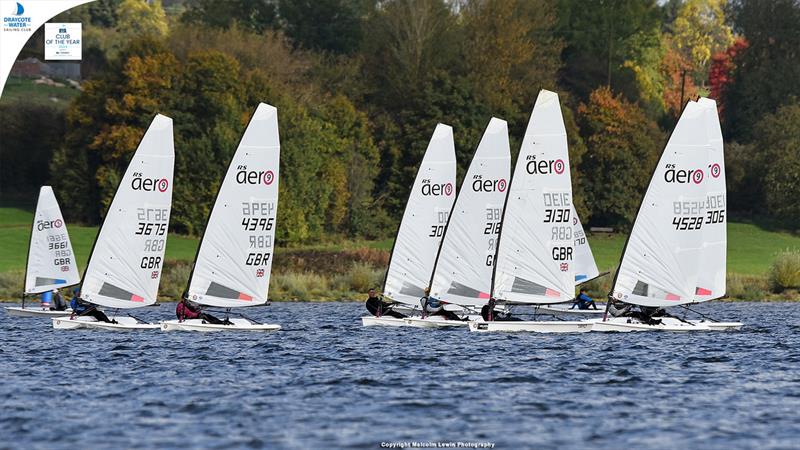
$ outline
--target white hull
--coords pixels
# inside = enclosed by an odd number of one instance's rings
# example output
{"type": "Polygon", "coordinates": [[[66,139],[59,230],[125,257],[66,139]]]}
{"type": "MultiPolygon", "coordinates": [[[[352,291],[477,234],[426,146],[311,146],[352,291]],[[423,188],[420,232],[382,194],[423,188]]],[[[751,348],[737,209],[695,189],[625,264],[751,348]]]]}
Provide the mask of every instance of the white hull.
{"type": "Polygon", "coordinates": [[[413,327],[414,328],[442,328],[463,327],[470,323],[466,321],[448,320],[440,316],[430,316],[424,319],[420,317],[397,318],[385,316],[380,318],[372,316],[365,316],[361,318],[363,326],[413,327]]]}
{"type": "Polygon", "coordinates": [[[405,326],[404,319],[387,316],[380,317],[370,316],[362,316],[362,325],[366,327],[371,326],[377,326],[400,327],[405,326]]]}
{"type": "Polygon", "coordinates": [[[403,318],[404,326],[418,328],[443,328],[462,327],[466,327],[469,322],[465,321],[451,320],[445,319],[441,316],[430,316],[426,318],[417,317],[403,318]]]}
{"type": "Polygon", "coordinates": [[[82,316],[66,316],[52,319],[54,329],[70,330],[77,329],[93,329],[113,331],[129,331],[153,329],[159,328],[158,324],[143,323],[131,317],[125,316],[120,316],[112,318],[119,323],[110,323],[98,321],[92,317],[82,316]]]}
{"type": "Polygon", "coordinates": [[[713,331],[732,331],[739,330],[744,324],[740,322],[722,322],[700,321],[690,320],[690,322],[703,324],[710,328],[713,331]]]}
{"type": "Polygon", "coordinates": [[[20,307],[5,307],[7,316],[22,317],[58,317],[68,315],[72,313],[72,310],[68,308],[67,310],[61,311],[55,311],[38,307],[28,307],[24,308],[20,307]]]}
{"type": "Polygon", "coordinates": [[[601,316],[605,311],[605,304],[597,304],[598,309],[593,309],[581,310],[576,308],[572,309],[569,309],[571,305],[556,305],[543,305],[537,307],[537,312],[544,313],[549,313],[565,315],[590,316],[601,316]]]}
{"type": "Polygon", "coordinates": [[[654,331],[682,332],[705,331],[715,331],[738,330],[744,324],[737,322],[728,322],[690,321],[682,321],[671,317],[660,318],[661,323],[657,325],[649,325],[632,318],[626,317],[616,317],[604,321],[601,319],[592,319],[593,325],[592,331],[611,332],[654,331]]]}
{"type": "Polygon", "coordinates": [[[492,322],[479,321],[479,322],[469,322],[470,331],[479,332],[525,332],[548,333],[580,333],[592,331],[593,323],[589,321],[490,321],[492,322]]]}
{"type": "Polygon", "coordinates": [[[191,319],[182,321],[176,320],[164,321],[159,324],[162,331],[186,331],[209,332],[234,331],[238,332],[242,331],[247,332],[263,332],[280,330],[282,326],[275,324],[263,324],[255,323],[243,318],[230,319],[231,324],[214,324],[206,323],[200,319],[191,319]]]}

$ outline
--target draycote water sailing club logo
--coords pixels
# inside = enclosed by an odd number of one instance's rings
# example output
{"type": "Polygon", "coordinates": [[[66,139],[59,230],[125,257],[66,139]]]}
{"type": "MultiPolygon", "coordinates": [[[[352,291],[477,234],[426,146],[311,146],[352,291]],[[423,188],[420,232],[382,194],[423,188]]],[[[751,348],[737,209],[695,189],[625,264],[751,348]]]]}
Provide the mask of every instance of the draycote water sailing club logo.
{"type": "Polygon", "coordinates": [[[3,17],[3,31],[28,32],[32,31],[32,22],[31,17],[24,14],[25,10],[24,6],[17,1],[15,5],[12,9],[12,11],[8,11],[9,15],[3,17]]]}
{"type": "Polygon", "coordinates": [[[236,180],[238,184],[258,185],[259,184],[270,185],[274,182],[275,178],[274,172],[271,170],[262,171],[248,170],[246,166],[241,165],[237,167],[236,180]]]}
{"type": "Polygon", "coordinates": [[[555,173],[560,175],[564,172],[566,165],[562,159],[540,160],[537,161],[535,155],[527,155],[526,171],[533,176],[537,174],[544,175],[555,173]]]}
{"type": "Polygon", "coordinates": [[[146,178],[140,173],[135,173],[131,182],[131,188],[136,191],[141,190],[149,192],[155,191],[166,192],[169,186],[169,181],[165,178],[146,178]]]}
{"type": "Polygon", "coordinates": [[[448,196],[452,195],[453,191],[453,186],[451,182],[445,183],[431,183],[431,180],[427,180],[427,179],[422,181],[421,193],[425,196],[438,196],[443,195],[448,196]]]}

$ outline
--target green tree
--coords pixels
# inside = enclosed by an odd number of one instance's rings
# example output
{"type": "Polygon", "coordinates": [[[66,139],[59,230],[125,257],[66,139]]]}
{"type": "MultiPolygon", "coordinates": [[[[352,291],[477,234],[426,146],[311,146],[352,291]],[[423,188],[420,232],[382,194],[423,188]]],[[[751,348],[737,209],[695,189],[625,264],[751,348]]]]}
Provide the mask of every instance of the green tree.
{"type": "Polygon", "coordinates": [[[764,210],[769,215],[796,229],[800,227],[800,203],[798,199],[800,195],[800,103],[795,102],[781,107],[775,112],[767,115],[756,124],[753,145],[760,150],[759,160],[761,169],[758,173],[763,174],[762,188],[764,193],[764,210]]]}
{"type": "Polygon", "coordinates": [[[672,41],[679,51],[683,53],[690,62],[695,73],[688,74],[694,76],[695,81],[702,83],[707,79],[709,63],[713,55],[728,48],[733,42],[733,33],[731,28],[727,23],[723,8],[727,2],[723,0],[686,0],[681,6],[672,25],[673,37],[672,41]]]}
{"type": "Polygon", "coordinates": [[[279,7],[280,15],[283,20],[286,33],[298,46],[310,49],[328,51],[336,53],[350,53],[358,48],[362,39],[362,31],[363,21],[374,7],[375,0],[279,0],[279,7]]]}
{"type": "Polygon", "coordinates": [[[638,96],[635,87],[631,88],[627,84],[633,81],[633,75],[625,65],[625,61],[633,61],[634,49],[642,55],[641,45],[657,45],[659,40],[648,37],[659,32],[661,13],[655,0],[604,0],[588,4],[582,0],[559,0],[557,4],[558,18],[558,34],[564,39],[566,46],[561,54],[565,65],[561,78],[563,85],[580,99],[586,99],[595,88],[605,85],[617,92],[625,92],[627,97],[634,99],[638,96]]]}
{"type": "Polygon", "coordinates": [[[277,2],[272,0],[228,0],[224,1],[212,0],[195,0],[187,4],[187,8],[180,18],[182,22],[192,24],[202,24],[217,28],[226,29],[235,23],[244,28],[260,33],[277,27],[277,2]]]}
{"type": "Polygon", "coordinates": [[[168,29],[167,19],[160,0],[154,0],[151,2],[146,2],[139,0],[122,0],[116,11],[117,19],[116,28],[118,36],[122,39],[122,42],[128,42],[132,39],[144,36],[162,37],[167,35],[168,29]]]}
{"type": "Polygon", "coordinates": [[[746,142],[756,138],[752,135],[755,124],[767,114],[776,111],[780,106],[794,102],[800,95],[800,47],[800,34],[797,29],[800,22],[800,3],[794,0],[740,0],[735,3],[733,8],[736,27],[750,45],[737,54],[734,61],[733,81],[727,89],[724,97],[726,132],[731,138],[746,142]]]}
{"type": "Polygon", "coordinates": [[[580,104],[578,121],[588,149],[581,162],[580,168],[584,174],[583,181],[586,188],[586,202],[590,207],[593,222],[617,227],[628,228],[632,222],[657,160],[662,139],[657,126],[647,118],[642,110],[619,95],[614,96],[608,88],[600,88],[591,94],[588,103],[580,104]]]}

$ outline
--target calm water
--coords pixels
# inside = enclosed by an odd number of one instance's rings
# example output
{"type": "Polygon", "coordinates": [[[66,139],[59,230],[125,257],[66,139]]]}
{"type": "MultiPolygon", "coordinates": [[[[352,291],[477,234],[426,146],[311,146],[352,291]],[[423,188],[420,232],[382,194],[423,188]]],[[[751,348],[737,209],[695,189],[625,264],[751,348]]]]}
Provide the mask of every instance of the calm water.
{"type": "MultiPolygon", "coordinates": [[[[315,304],[274,304],[255,315],[284,325],[284,331],[270,334],[125,333],[52,330],[48,319],[9,318],[0,312],[0,400],[0,447],[26,448],[237,447],[306,448],[328,447],[379,448],[381,442],[464,441],[496,442],[497,447],[704,448],[797,448],[800,443],[800,304],[713,304],[698,308],[726,319],[740,319],[748,325],[740,332],[693,334],[644,333],[563,335],[507,334],[472,334],[465,330],[423,330],[360,327],[361,303],[315,304]]],[[[140,315],[154,320],[172,315],[172,304],[143,311],[140,315]]]]}

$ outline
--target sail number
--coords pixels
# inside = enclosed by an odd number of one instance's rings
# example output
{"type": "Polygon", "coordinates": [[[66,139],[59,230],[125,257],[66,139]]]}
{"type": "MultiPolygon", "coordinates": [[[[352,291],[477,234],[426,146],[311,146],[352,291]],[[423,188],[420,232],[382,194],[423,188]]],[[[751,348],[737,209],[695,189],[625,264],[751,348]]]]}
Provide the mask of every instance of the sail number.
{"type": "Polygon", "coordinates": [[[262,217],[258,218],[254,217],[251,218],[247,217],[242,219],[242,226],[245,231],[272,231],[274,223],[274,218],[270,218],[262,217]]]}
{"type": "Polygon", "coordinates": [[[249,253],[246,261],[246,265],[250,266],[254,266],[267,265],[270,259],[271,253],[267,252],[268,253],[249,253]]]}
{"type": "Polygon", "coordinates": [[[153,235],[161,236],[165,235],[166,231],[166,223],[138,222],[137,227],[136,235],[144,235],[148,236],[153,235]]]}
{"type": "Polygon", "coordinates": [[[570,221],[570,209],[545,209],[545,223],[565,223],[570,221]]]}
{"type": "Polygon", "coordinates": [[[501,225],[502,213],[501,208],[486,208],[486,218],[487,222],[485,222],[483,235],[497,235],[500,231],[501,225]]]}

